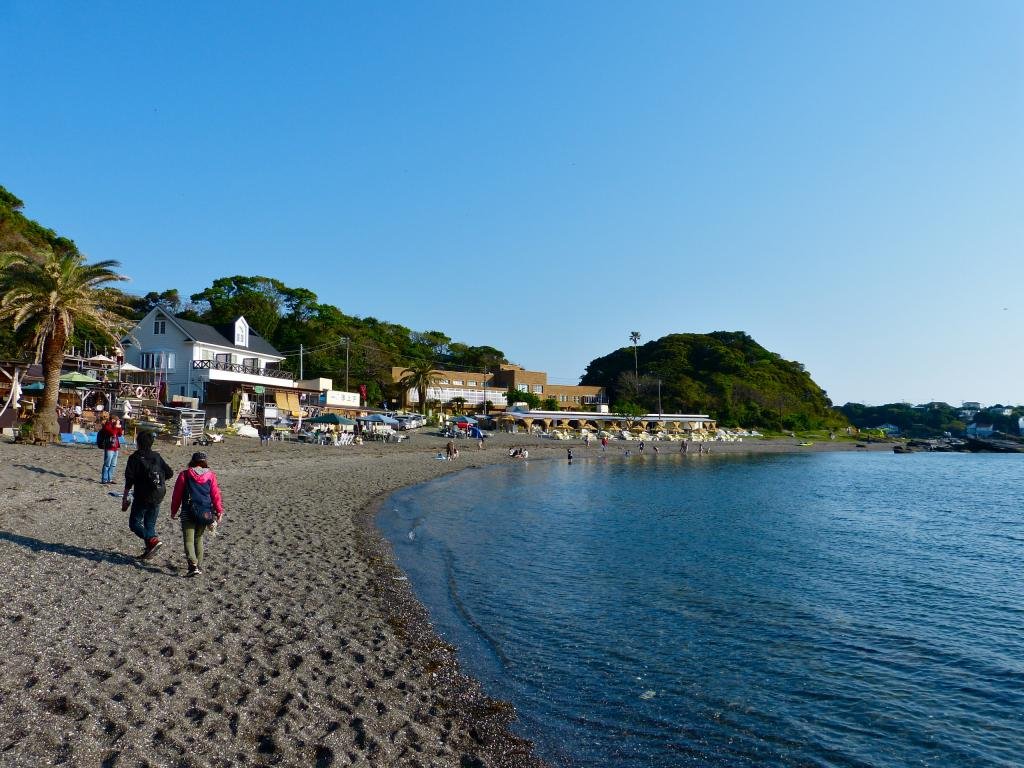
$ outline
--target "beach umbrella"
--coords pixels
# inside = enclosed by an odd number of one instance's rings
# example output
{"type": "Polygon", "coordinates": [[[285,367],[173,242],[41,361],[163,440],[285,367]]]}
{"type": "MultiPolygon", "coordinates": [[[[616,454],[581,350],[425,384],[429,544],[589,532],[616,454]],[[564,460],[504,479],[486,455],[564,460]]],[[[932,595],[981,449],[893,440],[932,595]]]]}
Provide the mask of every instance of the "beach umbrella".
{"type": "Polygon", "coordinates": [[[143,369],[130,363],[123,363],[119,368],[122,373],[130,373],[141,372],[145,369],[143,369]]]}
{"type": "Polygon", "coordinates": [[[354,425],[355,421],[352,420],[334,413],[327,413],[313,418],[307,419],[307,423],[334,425],[354,425]]]}
{"type": "Polygon", "coordinates": [[[477,420],[471,417],[464,415],[460,415],[451,417],[450,421],[457,423],[463,423],[476,424],[477,420]]]}
{"type": "Polygon", "coordinates": [[[73,372],[61,376],[59,381],[61,386],[79,387],[91,387],[96,385],[100,382],[96,379],[77,372],[73,372]]]}
{"type": "Polygon", "coordinates": [[[99,354],[94,356],[87,359],[87,362],[94,363],[109,364],[113,364],[115,360],[103,354],[99,354]]]}

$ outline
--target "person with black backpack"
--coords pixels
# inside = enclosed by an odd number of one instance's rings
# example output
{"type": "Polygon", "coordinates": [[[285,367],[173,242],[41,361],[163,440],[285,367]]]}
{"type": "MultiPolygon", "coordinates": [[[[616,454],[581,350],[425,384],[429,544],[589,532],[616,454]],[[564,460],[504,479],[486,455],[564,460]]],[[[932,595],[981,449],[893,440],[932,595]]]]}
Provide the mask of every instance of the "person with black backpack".
{"type": "Polygon", "coordinates": [[[162,543],[156,535],[156,525],[160,506],[166,493],[166,481],[173,477],[173,471],[160,454],[152,450],[155,439],[154,432],[140,431],[137,438],[138,448],[129,458],[126,467],[122,511],[128,511],[130,505],[129,527],[133,533],[143,539],[146,548],[139,559],[147,560],[162,543]],[[131,494],[134,488],[134,499],[131,494]]]}
{"type": "Polygon", "coordinates": [[[188,564],[188,576],[194,576],[202,573],[203,545],[202,539],[207,530],[220,522],[224,513],[222,499],[216,476],[209,468],[207,455],[203,452],[195,452],[187,468],[179,473],[173,490],[171,506],[171,518],[174,519],[180,510],[185,554],[188,564]]]}

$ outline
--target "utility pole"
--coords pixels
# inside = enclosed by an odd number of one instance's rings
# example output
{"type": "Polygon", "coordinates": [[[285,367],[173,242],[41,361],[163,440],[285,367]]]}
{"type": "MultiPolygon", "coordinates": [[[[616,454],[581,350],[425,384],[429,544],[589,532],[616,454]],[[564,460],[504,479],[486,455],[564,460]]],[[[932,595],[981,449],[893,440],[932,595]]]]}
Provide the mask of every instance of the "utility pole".
{"type": "Polygon", "coordinates": [[[349,391],[349,347],[350,341],[349,337],[345,337],[344,339],[346,347],[346,367],[345,390],[346,392],[349,391]]]}
{"type": "Polygon", "coordinates": [[[300,342],[300,364],[299,379],[302,380],[303,378],[303,346],[300,342]]]}

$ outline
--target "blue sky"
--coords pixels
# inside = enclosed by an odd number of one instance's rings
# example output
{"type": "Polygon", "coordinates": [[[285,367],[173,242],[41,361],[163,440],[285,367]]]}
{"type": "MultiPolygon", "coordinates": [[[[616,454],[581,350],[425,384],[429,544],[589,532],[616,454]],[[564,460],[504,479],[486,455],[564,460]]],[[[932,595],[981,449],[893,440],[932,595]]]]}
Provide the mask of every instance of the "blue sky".
{"type": "Polygon", "coordinates": [[[499,346],[514,361],[571,384],[593,358],[625,345],[633,329],[646,341],[673,332],[744,330],[769,349],[802,362],[836,402],[947,401],[1024,402],[1024,47],[1024,4],[1016,2],[646,3],[43,3],[0,2],[0,40],[8,70],[0,110],[0,182],[26,201],[26,213],[72,237],[92,259],[119,259],[138,293],[175,287],[187,296],[226,274],[263,274],[309,289],[346,312],[445,332],[459,341],[499,346]]]}

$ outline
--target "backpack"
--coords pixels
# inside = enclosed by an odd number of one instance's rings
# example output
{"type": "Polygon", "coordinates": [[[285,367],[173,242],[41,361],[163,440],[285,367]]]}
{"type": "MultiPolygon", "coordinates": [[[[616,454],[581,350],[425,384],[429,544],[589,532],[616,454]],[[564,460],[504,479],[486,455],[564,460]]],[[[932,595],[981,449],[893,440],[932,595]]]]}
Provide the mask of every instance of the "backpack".
{"type": "Polygon", "coordinates": [[[215,520],[212,498],[212,482],[201,483],[196,481],[190,472],[186,471],[184,493],[182,503],[182,508],[190,520],[200,525],[211,525],[215,520]]]}
{"type": "Polygon", "coordinates": [[[100,429],[96,436],[96,446],[102,450],[108,450],[112,442],[111,439],[112,435],[107,429],[100,429]]]}
{"type": "Polygon", "coordinates": [[[136,497],[145,502],[158,504],[162,501],[166,493],[166,485],[162,459],[159,454],[151,453],[144,455],[139,453],[138,458],[141,470],[135,482],[136,492],[136,497]]]}

